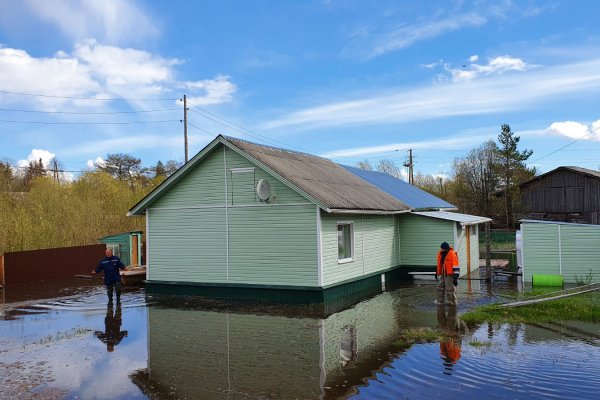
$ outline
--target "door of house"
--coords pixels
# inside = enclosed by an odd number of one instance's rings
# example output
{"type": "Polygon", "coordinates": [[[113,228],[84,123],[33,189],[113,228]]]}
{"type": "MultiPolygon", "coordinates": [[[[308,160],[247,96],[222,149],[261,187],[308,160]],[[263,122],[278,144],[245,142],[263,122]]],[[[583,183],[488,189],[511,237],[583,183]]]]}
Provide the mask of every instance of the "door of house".
{"type": "Polygon", "coordinates": [[[133,265],[138,265],[140,264],[139,255],[139,250],[138,242],[139,238],[138,235],[133,235],[132,238],[132,242],[131,257],[130,264],[133,265]]]}

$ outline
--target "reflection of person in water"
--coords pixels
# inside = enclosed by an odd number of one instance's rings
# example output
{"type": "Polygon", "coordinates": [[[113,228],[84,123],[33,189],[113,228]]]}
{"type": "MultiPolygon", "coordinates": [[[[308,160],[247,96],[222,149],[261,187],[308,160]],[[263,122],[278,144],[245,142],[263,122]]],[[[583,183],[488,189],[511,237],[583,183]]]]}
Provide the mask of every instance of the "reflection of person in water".
{"type": "Polygon", "coordinates": [[[458,323],[455,307],[446,307],[440,304],[437,309],[438,327],[442,334],[440,340],[440,352],[444,360],[444,364],[446,368],[446,374],[450,374],[453,366],[457,363],[461,356],[461,342],[460,327],[458,323]]]}
{"type": "Polygon", "coordinates": [[[100,331],[96,331],[95,334],[101,341],[107,345],[107,351],[110,352],[114,351],[114,346],[118,345],[124,337],[128,335],[128,331],[120,331],[122,323],[122,318],[121,307],[119,303],[113,313],[113,309],[112,305],[108,305],[105,320],[105,332],[100,331]]]}

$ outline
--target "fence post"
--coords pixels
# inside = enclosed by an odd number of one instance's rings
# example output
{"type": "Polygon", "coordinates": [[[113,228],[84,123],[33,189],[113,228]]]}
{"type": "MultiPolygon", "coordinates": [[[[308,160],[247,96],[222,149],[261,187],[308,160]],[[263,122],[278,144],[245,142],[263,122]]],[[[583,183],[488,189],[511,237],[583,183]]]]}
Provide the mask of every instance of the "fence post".
{"type": "Polygon", "coordinates": [[[2,289],[5,285],[4,272],[4,255],[0,255],[0,287],[2,287],[2,289]]]}
{"type": "Polygon", "coordinates": [[[485,224],[485,228],[486,250],[486,282],[491,282],[492,271],[491,270],[491,247],[490,226],[490,222],[486,222],[485,224]]]}

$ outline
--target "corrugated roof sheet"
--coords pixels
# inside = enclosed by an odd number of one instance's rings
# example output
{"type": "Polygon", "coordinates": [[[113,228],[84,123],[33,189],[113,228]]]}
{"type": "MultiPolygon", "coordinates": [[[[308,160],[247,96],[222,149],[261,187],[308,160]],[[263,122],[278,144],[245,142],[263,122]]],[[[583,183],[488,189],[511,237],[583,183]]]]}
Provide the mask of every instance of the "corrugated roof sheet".
{"type": "Polygon", "coordinates": [[[448,209],[457,207],[417,187],[392,176],[388,174],[375,171],[368,171],[348,166],[342,166],[346,169],[356,175],[366,180],[375,186],[413,208],[414,209],[448,209]]]}
{"type": "Polygon", "coordinates": [[[426,211],[422,212],[412,212],[412,214],[420,215],[422,216],[441,219],[453,221],[461,223],[463,225],[470,225],[488,222],[493,221],[489,218],[459,213],[452,212],[442,211],[426,211]]]}
{"type": "Polygon", "coordinates": [[[230,137],[224,137],[228,142],[266,166],[292,184],[330,209],[357,210],[367,210],[393,212],[410,210],[410,206],[380,189],[341,166],[327,159],[307,154],[253,143],[230,137]]]}

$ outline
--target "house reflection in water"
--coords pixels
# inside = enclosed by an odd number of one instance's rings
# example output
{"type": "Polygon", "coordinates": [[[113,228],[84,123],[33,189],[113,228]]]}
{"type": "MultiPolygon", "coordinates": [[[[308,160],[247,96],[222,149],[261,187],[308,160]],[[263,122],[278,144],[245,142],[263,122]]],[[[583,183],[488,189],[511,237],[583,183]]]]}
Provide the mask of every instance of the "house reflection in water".
{"type": "Polygon", "coordinates": [[[286,398],[306,398],[335,397],[350,394],[353,385],[359,385],[387,364],[394,349],[393,344],[399,333],[413,318],[419,326],[437,326],[435,314],[400,305],[403,301],[392,292],[381,294],[352,308],[324,317],[295,317],[227,310],[211,311],[177,307],[151,306],[148,311],[148,368],[133,375],[133,381],[152,397],[165,397],[213,399],[247,397],[286,398]]]}

